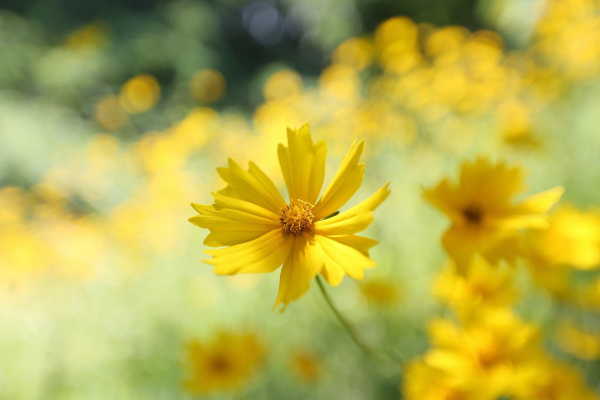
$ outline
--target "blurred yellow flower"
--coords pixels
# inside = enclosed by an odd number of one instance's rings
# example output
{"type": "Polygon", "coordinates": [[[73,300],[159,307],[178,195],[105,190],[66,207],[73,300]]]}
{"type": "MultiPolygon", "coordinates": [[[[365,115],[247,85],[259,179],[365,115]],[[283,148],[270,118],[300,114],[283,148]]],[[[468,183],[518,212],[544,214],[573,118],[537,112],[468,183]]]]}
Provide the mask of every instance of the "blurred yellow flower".
{"type": "Polygon", "coordinates": [[[301,380],[308,383],[313,383],[319,379],[322,373],[322,369],[321,362],[315,356],[310,353],[306,352],[299,352],[294,354],[291,361],[291,367],[296,376],[301,380]]]}
{"type": "Polygon", "coordinates": [[[435,347],[426,354],[423,360],[425,365],[443,372],[449,384],[453,387],[464,389],[473,388],[484,388],[493,396],[484,398],[496,399],[513,391],[515,383],[528,373],[531,363],[542,357],[541,345],[541,337],[537,328],[522,321],[509,310],[498,310],[482,314],[479,318],[468,321],[461,327],[449,321],[438,319],[431,324],[430,332],[431,342],[435,347]]]}
{"type": "Polygon", "coordinates": [[[461,387],[453,383],[452,378],[439,369],[433,368],[427,365],[422,360],[418,360],[410,363],[406,366],[401,389],[404,399],[409,400],[496,400],[494,394],[490,392],[490,388],[485,387],[483,383],[476,382],[468,387],[461,387]]]}
{"type": "Polygon", "coordinates": [[[160,86],[156,78],[150,75],[144,74],[133,77],[122,85],[119,100],[121,107],[127,112],[131,114],[136,114],[145,112],[152,108],[158,101],[160,97],[160,86]]]}
{"type": "Polygon", "coordinates": [[[348,210],[332,217],[352,196],[361,185],[364,174],[364,164],[359,162],[364,146],[364,141],[353,144],[330,184],[318,200],[324,178],[327,147],[325,141],[313,143],[308,124],[304,123],[300,129],[288,129],[288,148],[281,143],[278,149],[279,159],[290,200],[288,205],[271,180],[251,161],[247,171],[230,158],[228,168],[218,168],[219,175],[229,184],[222,190],[213,194],[216,203],[210,206],[191,204],[200,215],[190,218],[191,223],[211,231],[204,242],[207,246],[227,248],[204,251],[214,258],[203,261],[215,266],[214,273],[221,275],[232,275],[240,273],[265,273],[274,271],[283,264],[276,306],[282,302],[285,310],[289,302],[299,299],[309,288],[311,280],[320,273],[333,287],[339,285],[344,275],[360,280],[364,278],[364,270],[377,264],[369,258],[369,249],[378,242],[354,234],[367,228],[373,221],[372,212],[389,196],[388,183],[368,199],[348,210]]]}
{"type": "Polygon", "coordinates": [[[244,335],[229,333],[219,333],[214,341],[207,345],[204,345],[198,341],[193,341],[187,345],[187,369],[189,377],[183,384],[185,390],[195,394],[207,394],[228,391],[238,391],[245,385],[260,366],[263,360],[264,350],[262,346],[254,335],[244,335]]]}
{"type": "Polygon", "coordinates": [[[297,72],[290,70],[282,70],[276,72],[269,77],[264,86],[263,92],[264,98],[268,101],[284,100],[298,96],[302,92],[303,82],[301,77],[297,72]]]}
{"type": "Polygon", "coordinates": [[[519,167],[510,168],[505,163],[493,164],[486,158],[480,158],[475,161],[463,164],[458,185],[451,184],[448,179],[442,180],[435,188],[423,191],[425,199],[446,214],[452,220],[452,225],[442,238],[442,244],[459,269],[463,273],[477,253],[481,253],[494,264],[502,257],[512,262],[517,253],[517,233],[524,228],[540,229],[547,228],[548,222],[545,213],[557,202],[564,191],[562,187],[557,187],[530,197],[514,205],[513,198],[523,190],[523,173],[519,167]]]}
{"type": "Polygon", "coordinates": [[[222,97],[226,88],[226,81],[223,75],[218,71],[214,69],[203,69],[194,74],[190,82],[190,90],[195,99],[204,103],[210,103],[215,101],[222,97]]]}
{"type": "Polygon", "coordinates": [[[435,281],[433,291],[434,295],[446,303],[463,317],[467,314],[474,311],[484,311],[491,307],[504,307],[513,305],[518,299],[518,293],[514,285],[512,270],[490,265],[485,258],[479,256],[474,258],[464,274],[457,273],[455,266],[451,265],[445,268],[435,281]]]}
{"type": "Polygon", "coordinates": [[[128,117],[127,115],[121,106],[118,96],[113,95],[109,95],[102,98],[97,104],[95,108],[95,117],[100,126],[109,131],[115,131],[124,127],[128,121],[128,117]]]}
{"type": "Polygon", "coordinates": [[[65,42],[65,47],[71,50],[78,51],[94,51],[103,47],[108,41],[109,32],[107,24],[102,22],[95,22],[84,26],[70,33],[65,42]]]}
{"type": "Polygon", "coordinates": [[[401,298],[401,293],[399,289],[395,284],[385,280],[370,280],[360,285],[361,292],[370,303],[381,306],[388,306],[397,303],[401,298]]]}
{"type": "Polygon", "coordinates": [[[600,213],[596,210],[580,211],[569,205],[564,205],[551,214],[549,229],[541,231],[532,231],[527,233],[525,244],[530,261],[535,264],[567,265],[577,269],[587,270],[600,265],[600,213]]]}

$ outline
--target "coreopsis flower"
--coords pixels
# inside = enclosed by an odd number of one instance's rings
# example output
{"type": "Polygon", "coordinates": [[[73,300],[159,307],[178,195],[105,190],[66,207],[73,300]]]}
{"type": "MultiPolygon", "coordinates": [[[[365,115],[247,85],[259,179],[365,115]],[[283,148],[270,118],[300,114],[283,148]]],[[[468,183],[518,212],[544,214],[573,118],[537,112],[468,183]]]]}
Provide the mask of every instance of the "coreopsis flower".
{"type": "Polygon", "coordinates": [[[219,333],[214,341],[205,345],[196,340],[189,343],[187,349],[187,368],[189,377],[183,384],[185,391],[196,394],[207,394],[228,391],[238,391],[246,384],[254,373],[261,366],[264,350],[256,337],[251,334],[244,335],[228,333],[219,333]]]}
{"type": "Polygon", "coordinates": [[[476,256],[464,274],[458,273],[454,264],[450,264],[438,275],[433,288],[434,295],[453,309],[462,317],[466,319],[470,314],[485,312],[490,309],[506,307],[514,305],[518,299],[518,294],[513,281],[513,271],[506,266],[492,266],[484,257],[476,256]]]}
{"type": "Polygon", "coordinates": [[[495,399],[514,390],[514,383],[529,374],[531,363],[543,356],[541,349],[541,337],[537,327],[523,322],[509,310],[494,310],[480,315],[479,319],[468,320],[461,326],[449,321],[438,319],[433,322],[430,329],[431,341],[434,347],[424,356],[423,361],[426,365],[442,372],[450,384],[457,388],[465,390],[483,387],[487,388],[495,399]]]}
{"type": "Polygon", "coordinates": [[[512,262],[518,253],[519,239],[519,232],[524,229],[542,229],[548,227],[546,212],[557,202],[564,191],[562,187],[557,187],[530,197],[520,202],[514,203],[514,197],[523,191],[523,171],[517,167],[509,167],[503,163],[493,164],[486,158],[480,158],[473,162],[467,162],[462,166],[458,185],[454,185],[447,179],[442,180],[436,187],[424,192],[425,199],[446,214],[453,222],[442,238],[442,245],[462,272],[468,266],[477,253],[481,253],[494,264],[502,258],[512,262]]]}
{"type": "Polygon", "coordinates": [[[226,247],[204,251],[214,258],[203,262],[213,265],[215,274],[230,275],[242,273],[269,273],[282,266],[278,296],[275,305],[283,303],[285,308],[290,302],[298,299],[309,289],[311,280],[320,273],[332,286],[338,285],[345,274],[360,281],[364,276],[364,270],[377,265],[369,257],[369,249],[378,242],[355,234],[369,227],[373,220],[372,212],[389,196],[388,183],[368,199],[344,212],[334,215],[353,195],[361,185],[364,174],[364,164],[359,162],[364,146],[363,141],[353,143],[333,179],[319,198],[324,179],[327,146],[324,140],[314,144],[306,122],[300,129],[287,129],[288,147],[280,144],[278,148],[279,160],[289,195],[289,202],[285,201],[271,180],[252,161],[247,171],[230,158],[228,168],[219,168],[218,172],[228,185],[224,189],[214,194],[215,205],[191,205],[201,214],[189,219],[194,225],[211,230],[203,244],[212,247],[226,247]]]}

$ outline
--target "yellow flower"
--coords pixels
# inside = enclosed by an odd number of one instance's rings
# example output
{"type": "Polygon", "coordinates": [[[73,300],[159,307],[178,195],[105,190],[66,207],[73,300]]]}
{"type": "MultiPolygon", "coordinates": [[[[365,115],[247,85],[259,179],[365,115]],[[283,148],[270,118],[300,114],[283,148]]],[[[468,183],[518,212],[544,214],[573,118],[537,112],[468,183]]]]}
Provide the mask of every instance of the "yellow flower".
{"type": "Polygon", "coordinates": [[[491,266],[483,257],[478,256],[473,260],[465,274],[458,274],[454,265],[450,265],[444,269],[435,282],[433,290],[434,295],[454,309],[462,317],[475,312],[484,312],[490,308],[508,307],[514,304],[518,298],[518,294],[513,282],[512,269],[491,266]]]}
{"type": "Polygon", "coordinates": [[[574,270],[588,270],[596,268],[600,263],[600,215],[597,210],[580,211],[569,205],[564,205],[551,214],[549,219],[550,225],[547,230],[527,232],[523,246],[528,266],[533,278],[534,282],[548,291],[555,297],[562,300],[573,300],[573,296],[576,296],[576,286],[573,277],[574,270]]]}
{"type": "Polygon", "coordinates": [[[423,361],[428,366],[443,372],[447,377],[449,383],[458,388],[485,387],[497,397],[512,391],[515,380],[526,374],[529,364],[542,356],[539,331],[536,327],[523,322],[508,310],[498,310],[480,315],[479,319],[469,321],[462,327],[445,320],[435,320],[431,326],[430,333],[432,343],[435,347],[426,354],[423,361]]]}
{"type": "Polygon", "coordinates": [[[542,231],[528,232],[526,244],[529,256],[535,264],[567,265],[577,269],[588,270],[600,265],[600,214],[597,210],[580,211],[571,206],[564,205],[551,215],[549,229],[542,231]]]}
{"type": "Polygon", "coordinates": [[[524,380],[516,381],[515,388],[511,399],[520,400],[598,400],[598,394],[587,386],[583,374],[577,369],[571,366],[548,359],[543,359],[534,364],[528,376],[523,376],[524,380]]]}
{"type": "Polygon", "coordinates": [[[518,203],[513,202],[514,196],[523,191],[523,173],[519,167],[511,168],[504,163],[492,164],[487,158],[480,158],[475,161],[463,164],[458,185],[451,184],[448,179],[444,179],[433,189],[424,191],[424,195],[427,200],[447,215],[452,221],[452,225],[442,238],[442,244],[462,272],[477,253],[481,253],[494,264],[502,257],[512,262],[517,254],[519,231],[526,228],[539,229],[547,228],[548,224],[545,214],[559,199],[564,191],[562,187],[557,187],[530,197],[518,203]]]}
{"type": "Polygon", "coordinates": [[[429,366],[420,360],[411,362],[407,365],[402,385],[402,390],[403,398],[407,400],[496,400],[497,397],[482,382],[476,382],[467,387],[455,384],[451,376],[447,375],[441,370],[429,366]]]}
{"type": "Polygon", "coordinates": [[[220,333],[213,342],[206,346],[197,341],[193,341],[187,345],[187,368],[190,376],[184,383],[184,389],[192,393],[203,394],[226,391],[236,391],[241,389],[260,365],[262,361],[264,350],[254,335],[243,335],[227,333],[220,333]]]}
{"type": "Polygon", "coordinates": [[[288,129],[288,147],[280,144],[278,150],[280,164],[289,194],[290,202],[286,202],[270,179],[252,161],[247,171],[230,158],[228,168],[219,168],[218,172],[228,186],[213,195],[216,203],[210,206],[191,204],[201,214],[190,219],[191,223],[211,231],[203,243],[212,247],[230,247],[204,251],[214,258],[203,262],[213,265],[215,274],[232,275],[240,273],[265,273],[274,271],[283,264],[280,279],[279,291],[275,307],[282,302],[286,308],[288,303],[299,298],[309,289],[311,280],[320,273],[331,285],[337,286],[345,274],[360,281],[364,276],[364,270],[377,265],[369,257],[369,249],[378,242],[354,234],[367,228],[373,220],[372,212],[389,196],[388,183],[371,197],[354,207],[337,215],[330,217],[342,207],[360,187],[364,174],[364,164],[359,162],[365,142],[354,143],[331,182],[319,199],[325,171],[326,145],[324,141],[313,143],[307,122],[300,129],[288,129]]]}

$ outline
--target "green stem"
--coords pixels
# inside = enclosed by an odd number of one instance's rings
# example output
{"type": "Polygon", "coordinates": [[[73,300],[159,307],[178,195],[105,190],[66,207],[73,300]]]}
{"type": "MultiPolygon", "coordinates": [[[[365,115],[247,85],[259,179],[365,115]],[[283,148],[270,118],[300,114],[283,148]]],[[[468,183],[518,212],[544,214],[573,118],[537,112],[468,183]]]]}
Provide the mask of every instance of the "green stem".
{"type": "Polygon", "coordinates": [[[359,338],[354,329],[346,319],[344,318],[333,304],[330,297],[325,289],[324,285],[319,275],[318,277],[317,275],[316,280],[321,291],[328,305],[339,321],[348,333],[351,338],[360,349],[368,356],[373,359],[376,358],[372,352],[359,338]]]}

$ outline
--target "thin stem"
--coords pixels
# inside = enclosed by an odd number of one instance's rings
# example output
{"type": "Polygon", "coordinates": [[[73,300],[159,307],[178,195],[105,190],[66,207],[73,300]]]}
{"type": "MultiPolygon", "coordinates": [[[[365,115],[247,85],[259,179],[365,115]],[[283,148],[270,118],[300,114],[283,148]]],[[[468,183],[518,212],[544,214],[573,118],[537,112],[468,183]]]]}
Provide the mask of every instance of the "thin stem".
{"type": "Polygon", "coordinates": [[[344,318],[333,304],[324,286],[320,276],[316,276],[316,280],[321,291],[325,299],[333,313],[334,313],[339,321],[348,333],[351,338],[360,349],[368,356],[373,359],[376,358],[369,348],[359,339],[354,329],[346,319],[344,318]]]}

